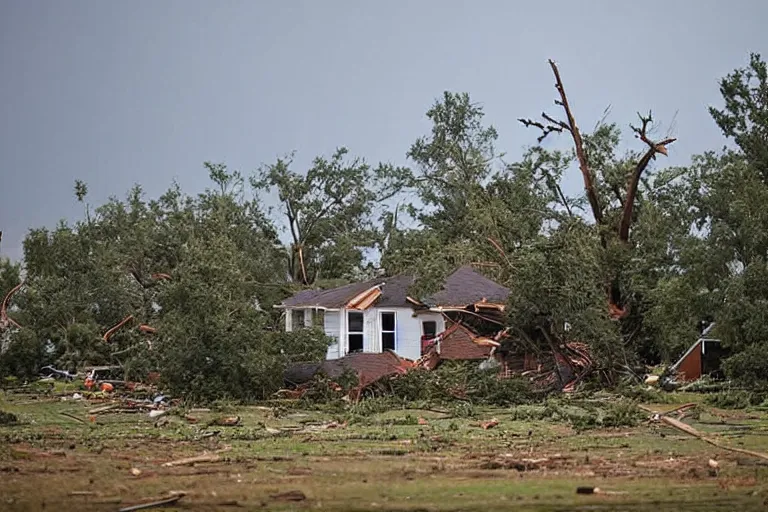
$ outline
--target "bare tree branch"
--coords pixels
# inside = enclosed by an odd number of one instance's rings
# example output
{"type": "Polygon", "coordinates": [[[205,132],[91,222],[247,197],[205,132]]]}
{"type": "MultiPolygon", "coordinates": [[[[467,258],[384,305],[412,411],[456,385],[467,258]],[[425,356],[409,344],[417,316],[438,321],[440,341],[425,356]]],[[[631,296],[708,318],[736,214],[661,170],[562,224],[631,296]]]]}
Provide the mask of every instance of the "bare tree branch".
{"type": "Polygon", "coordinates": [[[631,126],[632,130],[636,133],[636,137],[648,145],[649,148],[636,165],[631,177],[628,185],[626,198],[624,204],[622,218],[619,230],[619,237],[621,241],[627,242],[629,238],[629,232],[631,224],[634,204],[638,189],[638,185],[641,178],[642,174],[652,159],[655,159],[656,152],[667,156],[668,152],[666,146],[676,141],[676,138],[667,138],[659,142],[654,142],[648,138],[647,133],[648,126],[653,122],[652,114],[650,111],[647,117],[643,116],[638,113],[641,121],[641,127],[631,126]]]}
{"type": "Polygon", "coordinates": [[[537,139],[540,144],[551,132],[561,133],[565,130],[569,132],[573,138],[576,154],[584,181],[586,192],[596,223],[602,223],[603,213],[599,203],[598,196],[594,184],[594,180],[584,148],[584,144],[569,103],[559,71],[555,62],[550,58],[549,62],[556,80],[556,88],[561,98],[555,100],[555,104],[563,107],[568,121],[561,121],[543,112],[542,117],[547,121],[548,125],[528,119],[518,119],[526,127],[536,127],[542,131],[542,135],[537,139]]]}
{"type": "Polygon", "coordinates": [[[559,133],[563,131],[563,128],[557,126],[551,125],[545,125],[539,122],[529,119],[525,119],[521,118],[517,120],[527,127],[531,127],[532,126],[538,128],[542,131],[542,135],[537,138],[537,142],[540,144],[550,133],[555,132],[559,133]]]}
{"type": "Polygon", "coordinates": [[[594,185],[594,180],[585,151],[582,137],[569,104],[559,71],[555,62],[550,59],[549,62],[556,80],[556,88],[560,94],[561,100],[559,103],[565,111],[570,132],[573,138],[577,157],[584,181],[587,196],[596,222],[601,224],[603,217],[602,212],[594,185]]]}

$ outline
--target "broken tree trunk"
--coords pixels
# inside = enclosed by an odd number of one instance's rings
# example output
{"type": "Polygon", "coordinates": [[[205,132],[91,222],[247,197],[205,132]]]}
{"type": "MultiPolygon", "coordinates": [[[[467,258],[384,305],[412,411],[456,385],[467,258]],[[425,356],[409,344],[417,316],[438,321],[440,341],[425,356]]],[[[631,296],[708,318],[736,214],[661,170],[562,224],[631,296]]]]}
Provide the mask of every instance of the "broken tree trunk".
{"type": "MultiPolygon", "coordinates": [[[[588,156],[585,150],[583,137],[578,127],[556,63],[550,58],[549,63],[555,79],[555,86],[560,96],[554,102],[563,108],[566,121],[558,120],[545,112],[541,114],[545,122],[540,122],[529,119],[518,119],[521,123],[528,127],[532,126],[541,130],[542,134],[538,139],[539,144],[552,132],[562,133],[564,130],[570,133],[584,183],[585,192],[596,224],[603,225],[605,216],[596,188],[594,171],[591,167],[588,156]]],[[[647,145],[648,149],[636,164],[632,173],[628,178],[626,195],[623,199],[617,187],[613,191],[621,206],[622,213],[619,225],[610,229],[614,229],[620,241],[628,244],[639,181],[650,162],[658,154],[667,155],[667,146],[675,141],[675,138],[667,138],[656,143],[648,137],[647,128],[652,122],[651,113],[646,117],[641,116],[641,127],[631,127],[638,138],[647,145]]],[[[622,303],[619,284],[615,278],[609,285],[608,297],[611,316],[616,319],[626,318],[628,310],[622,303]]],[[[600,230],[600,239],[604,248],[608,247],[607,230],[600,230]]],[[[567,202],[563,196],[561,199],[567,207],[567,202]]]]}

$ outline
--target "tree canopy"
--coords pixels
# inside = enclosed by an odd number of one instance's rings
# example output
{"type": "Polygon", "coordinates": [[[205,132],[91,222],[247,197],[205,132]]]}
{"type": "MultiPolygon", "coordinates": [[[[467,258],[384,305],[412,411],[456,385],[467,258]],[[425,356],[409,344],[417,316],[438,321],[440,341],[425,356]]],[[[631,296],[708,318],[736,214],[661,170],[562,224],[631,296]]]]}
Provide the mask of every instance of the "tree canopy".
{"type": "Polygon", "coordinates": [[[245,176],[221,163],[204,163],[212,185],[197,196],[183,192],[176,183],[157,199],[147,199],[140,185],[101,205],[91,206],[86,182],[75,181],[74,196],[84,207],[80,221],[30,229],[25,239],[23,263],[0,260],[0,291],[4,304],[0,326],[0,375],[33,376],[44,363],[71,369],[98,364],[120,364],[137,379],[158,368],[168,388],[200,401],[224,397],[250,399],[268,396],[282,384],[282,368],[291,361],[322,359],[331,340],[320,332],[281,333],[280,312],[271,307],[300,289],[406,272],[418,276],[411,293],[424,296],[455,268],[468,263],[512,290],[505,320],[518,342],[540,347],[572,340],[586,342],[597,356],[601,377],[610,384],[646,365],[673,361],[695,340],[701,320],[716,321],[718,335],[733,352],[725,367],[730,377],[745,386],[768,387],[768,230],[768,70],[760,55],[752,54],[749,63],[720,79],[721,106],[708,107],[728,146],[692,156],[687,167],[664,167],[663,157],[674,148],[675,134],[653,137],[655,114],[642,112],[635,122],[598,119],[592,132],[582,131],[566,90],[567,76],[551,61],[556,109],[531,119],[522,111],[519,121],[532,130],[530,142],[515,159],[497,149],[503,138],[486,120],[484,109],[466,93],[444,92],[425,113],[432,127],[405,151],[410,168],[384,163],[373,165],[341,145],[329,155],[317,155],[306,169],[296,168],[292,154],[245,176]],[[584,185],[578,193],[564,189],[564,176],[578,171],[584,185]],[[631,151],[621,151],[621,142],[628,136],[637,140],[631,151]]]}

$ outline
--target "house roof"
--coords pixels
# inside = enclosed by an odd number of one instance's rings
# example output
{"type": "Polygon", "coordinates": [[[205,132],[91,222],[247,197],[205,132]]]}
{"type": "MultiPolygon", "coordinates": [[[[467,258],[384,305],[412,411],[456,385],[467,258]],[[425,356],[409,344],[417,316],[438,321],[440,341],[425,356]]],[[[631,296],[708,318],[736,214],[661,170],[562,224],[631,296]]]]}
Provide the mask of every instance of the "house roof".
{"type": "MultiPolygon", "coordinates": [[[[283,301],[282,307],[316,307],[332,309],[343,308],[351,300],[367,290],[381,285],[381,294],[375,302],[376,307],[403,307],[410,306],[407,300],[409,288],[415,278],[409,275],[402,274],[396,276],[355,283],[327,290],[304,290],[283,301]]],[[[507,302],[510,290],[487,278],[469,266],[463,266],[446,278],[441,290],[429,297],[425,302],[429,304],[449,306],[462,306],[475,303],[485,299],[491,302],[507,302]]]]}
{"type": "Polygon", "coordinates": [[[442,289],[426,299],[426,303],[443,306],[463,306],[476,303],[485,299],[489,302],[505,303],[509,296],[510,290],[486,277],[467,265],[461,267],[448,277],[445,281],[442,289]]]}
{"type": "Polygon", "coordinates": [[[284,378],[287,383],[294,385],[301,385],[311,380],[319,372],[325,373],[330,379],[337,379],[347,370],[351,371],[357,375],[360,385],[366,385],[388,376],[402,373],[413,366],[413,362],[398,356],[395,352],[389,351],[378,353],[369,353],[361,352],[351,353],[339,359],[328,360],[318,363],[297,363],[289,366],[284,373],[284,378]]]}
{"type": "Polygon", "coordinates": [[[485,346],[475,343],[467,329],[463,328],[457,324],[453,324],[449,329],[442,334],[442,338],[440,342],[440,359],[445,360],[473,360],[486,359],[490,356],[491,350],[491,346],[485,346]]]}
{"type": "Polygon", "coordinates": [[[318,307],[331,309],[344,308],[349,301],[367,290],[380,285],[382,293],[376,302],[377,306],[389,307],[408,306],[406,300],[408,288],[413,281],[413,277],[405,275],[399,275],[387,278],[381,278],[363,282],[350,284],[327,290],[304,290],[283,301],[282,306],[287,307],[318,307]]]}
{"type": "Polygon", "coordinates": [[[360,385],[368,384],[387,376],[402,373],[413,365],[412,361],[399,357],[395,352],[389,351],[378,353],[369,353],[361,352],[348,354],[343,358],[324,361],[319,368],[331,378],[337,378],[342,375],[345,370],[350,370],[357,373],[360,385]]]}

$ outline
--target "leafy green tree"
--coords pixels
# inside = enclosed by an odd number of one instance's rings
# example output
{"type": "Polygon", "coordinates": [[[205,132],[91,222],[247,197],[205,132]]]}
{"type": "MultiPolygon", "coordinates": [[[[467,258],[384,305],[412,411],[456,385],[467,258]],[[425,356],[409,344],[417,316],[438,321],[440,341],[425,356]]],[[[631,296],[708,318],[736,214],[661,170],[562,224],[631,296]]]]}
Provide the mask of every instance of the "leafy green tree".
{"type": "Polygon", "coordinates": [[[696,226],[701,234],[704,258],[692,262],[689,274],[709,281],[706,291],[710,297],[719,335],[734,354],[726,365],[727,374],[745,386],[768,387],[768,366],[764,363],[768,345],[768,332],[762,321],[768,314],[768,214],[764,207],[768,198],[768,68],[759,55],[752,53],[748,67],[735,70],[719,82],[724,104],[723,110],[711,107],[710,112],[725,136],[736,144],[734,148],[724,150],[721,154],[708,153],[695,160],[695,176],[688,185],[695,198],[692,208],[696,215],[696,226]]]}
{"type": "Polygon", "coordinates": [[[340,147],[331,158],[317,157],[305,174],[291,170],[292,159],[279,159],[275,164],[264,167],[250,182],[257,191],[276,191],[280,202],[281,214],[292,240],[288,253],[288,275],[292,281],[304,285],[311,285],[319,279],[333,279],[349,277],[360,268],[364,260],[364,249],[374,247],[373,218],[377,205],[392,198],[398,191],[394,187],[404,170],[383,163],[374,169],[358,157],[347,161],[348,150],[340,147]]]}

